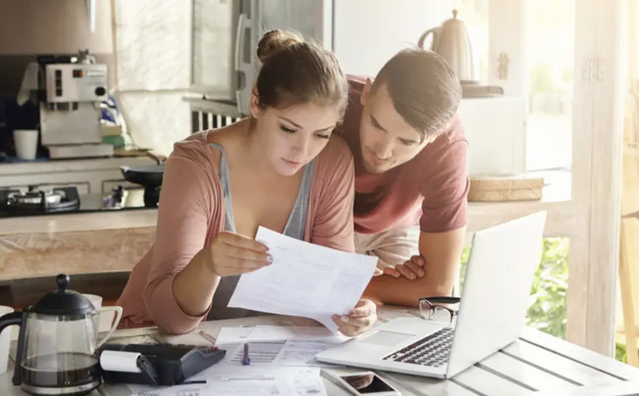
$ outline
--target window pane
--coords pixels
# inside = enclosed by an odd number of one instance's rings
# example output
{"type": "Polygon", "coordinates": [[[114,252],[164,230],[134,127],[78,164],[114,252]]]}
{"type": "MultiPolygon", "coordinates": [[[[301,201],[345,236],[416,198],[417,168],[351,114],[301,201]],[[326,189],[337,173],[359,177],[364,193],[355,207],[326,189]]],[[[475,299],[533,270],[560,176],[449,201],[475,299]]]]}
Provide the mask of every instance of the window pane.
{"type": "Polygon", "coordinates": [[[529,113],[527,121],[527,170],[556,169],[570,169],[572,154],[572,97],[574,70],[574,37],[575,27],[574,20],[575,0],[529,0],[529,10],[528,55],[530,84],[529,89],[529,113]]]}

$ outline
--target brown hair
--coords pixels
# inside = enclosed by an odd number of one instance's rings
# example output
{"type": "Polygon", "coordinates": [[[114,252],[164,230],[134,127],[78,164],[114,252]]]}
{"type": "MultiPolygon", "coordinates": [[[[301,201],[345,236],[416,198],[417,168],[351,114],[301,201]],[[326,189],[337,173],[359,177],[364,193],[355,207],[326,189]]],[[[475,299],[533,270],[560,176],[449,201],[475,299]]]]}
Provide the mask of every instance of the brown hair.
{"type": "Polygon", "coordinates": [[[348,83],[336,57],[329,51],[314,43],[306,42],[297,34],[280,30],[273,30],[264,34],[258,45],[257,55],[262,63],[257,79],[256,85],[260,106],[267,107],[283,108],[291,105],[311,103],[320,106],[333,106],[337,108],[339,119],[343,117],[348,99],[348,83]]]}
{"type": "Polygon", "coordinates": [[[461,87],[460,82],[455,73],[444,59],[433,51],[418,49],[405,49],[393,56],[382,68],[375,79],[372,89],[373,94],[380,86],[386,86],[396,110],[405,121],[420,132],[422,139],[434,137],[441,133],[457,110],[461,99],[461,87]]]}

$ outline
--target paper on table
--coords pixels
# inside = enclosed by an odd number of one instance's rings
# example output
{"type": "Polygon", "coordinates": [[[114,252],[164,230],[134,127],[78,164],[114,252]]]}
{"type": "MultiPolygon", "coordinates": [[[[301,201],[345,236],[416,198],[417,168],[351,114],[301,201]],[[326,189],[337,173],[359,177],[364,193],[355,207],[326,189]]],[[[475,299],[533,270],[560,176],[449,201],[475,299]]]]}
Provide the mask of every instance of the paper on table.
{"type": "Polygon", "coordinates": [[[144,385],[127,385],[132,396],[251,396],[255,395],[282,396],[326,396],[327,394],[323,381],[320,376],[320,368],[267,368],[256,366],[245,366],[240,370],[230,366],[209,374],[206,379],[206,384],[188,385],[182,385],[170,387],[156,388],[144,385]]]}
{"type": "Polygon", "coordinates": [[[258,342],[281,341],[297,339],[319,339],[323,340],[327,339],[332,342],[339,343],[347,340],[350,338],[339,334],[334,334],[324,327],[298,327],[286,326],[264,325],[258,325],[251,327],[225,327],[221,328],[216,341],[216,345],[238,344],[244,342],[258,342]]]}
{"type": "Polygon", "coordinates": [[[217,373],[234,367],[239,370],[245,370],[249,367],[242,365],[244,343],[249,343],[249,353],[251,360],[251,367],[257,367],[261,368],[279,366],[335,367],[330,365],[324,365],[314,360],[314,355],[330,347],[342,343],[350,338],[340,334],[334,334],[324,327],[295,327],[264,325],[259,325],[251,328],[229,327],[220,329],[216,346],[227,351],[226,357],[215,365],[197,374],[192,380],[204,380],[217,373]],[[247,335],[246,329],[253,330],[247,335]],[[240,336],[233,335],[236,330],[240,336]]]}
{"type": "Polygon", "coordinates": [[[249,340],[249,336],[256,330],[256,327],[222,327],[219,332],[216,338],[216,345],[237,344],[235,343],[245,342],[249,340]]]}
{"type": "Polygon", "coordinates": [[[207,381],[207,386],[211,391],[211,395],[247,396],[272,395],[295,395],[295,391],[290,382],[279,378],[276,372],[268,373],[256,373],[254,369],[252,373],[234,374],[212,379],[207,381]]]}
{"type": "Polygon", "coordinates": [[[286,366],[303,366],[326,367],[338,367],[335,365],[323,363],[315,360],[315,355],[338,344],[339,342],[324,340],[287,340],[283,347],[273,362],[275,365],[286,366]]]}
{"type": "Polygon", "coordinates": [[[292,327],[284,326],[262,325],[257,326],[249,327],[222,327],[219,332],[218,336],[216,340],[216,345],[233,344],[250,341],[255,342],[259,342],[285,340],[296,337],[292,327]]]}
{"type": "Polygon", "coordinates": [[[228,306],[278,314],[306,317],[316,320],[334,332],[338,329],[330,317],[334,314],[345,314],[355,306],[374,273],[377,261],[376,257],[340,251],[298,240],[261,227],[257,231],[256,239],[266,244],[273,259],[273,263],[256,271],[242,275],[230,300],[228,306]]]}
{"type": "Polygon", "coordinates": [[[197,381],[208,380],[228,371],[240,373],[241,372],[248,372],[254,369],[276,368],[274,361],[282,349],[286,341],[273,341],[275,342],[254,343],[249,341],[249,355],[251,360],[251,364],[247,366],[242,365],[244,343],[232,345],[222,345],[218,348],[225,349],[227,353],[223,360],[212,366],[194,375],[188,380],[197,381]]]}
{"type": "MultiPolygon", "coordinates": [[[[273,363],[285,344],[285,341],[276,341],[272,342],[248,342],[250,359],[251,361],[251,365],[260,364],[268,364],[273,363]]],[[[228,360],[229,364],[241,365],[242,364],[244,349],[244,344],[240,344],[233,352],[228,360]]]]}
{"type": "Polygon", "coordinates": [[[137,385],[131,384],[127,386],[132,396],[203,396],[209,394],[206,384],[180,385],[169,387],[153,387],[146,385],[137,385]]]}
{"type": "Polygon", "coordinates": [[[302,396],[312,395],[321,396],[326,396],[327,394],[318,368],[287,368],[279,369],[254,369],[241,372],[237,371],[225,373],[220,373],[219,377],[213,377],[207,380],[207,386],[212,393],[205,393],[212,395],[247,396],[251,395],[302,396]]]}
{"type": "Polygon", "coordinates": [[[293,379],[293,385],[297,396],[306,396],[310,395],[323,396],[327,396],[327,391],[325,387],[324,382],[321,377],[319,368],[307,368],[303,369],[297,369],[295,375],[288,377],[293,379]]]}

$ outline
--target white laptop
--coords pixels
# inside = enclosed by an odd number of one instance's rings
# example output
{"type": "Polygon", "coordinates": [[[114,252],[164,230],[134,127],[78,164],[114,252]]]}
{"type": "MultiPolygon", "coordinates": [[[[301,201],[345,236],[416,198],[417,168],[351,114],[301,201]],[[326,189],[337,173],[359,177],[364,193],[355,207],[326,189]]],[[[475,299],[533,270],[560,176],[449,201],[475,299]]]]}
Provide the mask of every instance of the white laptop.
{"type": "Polygon", "coordinates": [[[458,315],[454,325],[417,318],[399,318],[379,326],[360,336],[316,355],[317,361],[337,364],[439,378],[449,378],[482,360],[518,339],[524,325],[534,274],[541,260],[543,232],[547,213],[542,211],[475,233],[473,240],[458,315]]]}

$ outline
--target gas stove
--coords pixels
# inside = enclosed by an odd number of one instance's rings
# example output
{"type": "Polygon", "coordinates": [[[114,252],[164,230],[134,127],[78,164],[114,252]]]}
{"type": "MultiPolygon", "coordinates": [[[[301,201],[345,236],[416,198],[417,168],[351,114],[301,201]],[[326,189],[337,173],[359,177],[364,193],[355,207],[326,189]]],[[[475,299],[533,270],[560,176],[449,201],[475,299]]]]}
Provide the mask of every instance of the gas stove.
{"type": "Polygon", "coordinates": [[[30,187],[28,191],[10,190],[0,190],[0,218],[13,217],[50,215],[72,213],[101,212],[101,211],[147,209],[157,208],[157,200],[149,198],[142,187],[129,189],[119,186],[110,193],[102,194],[79,194],[76,187],[53,188],[49,190],[30,187]]]}

